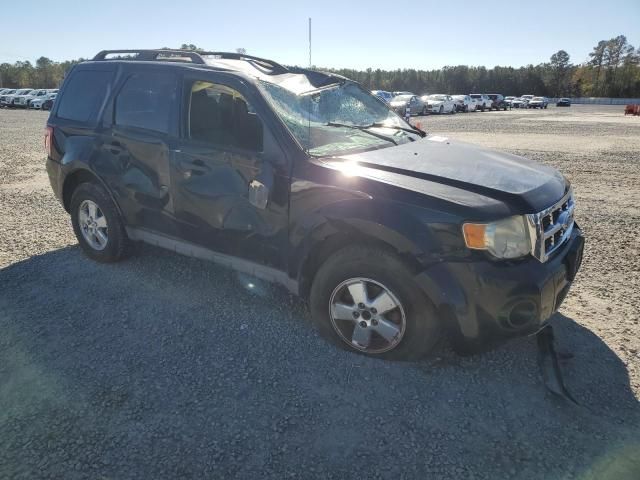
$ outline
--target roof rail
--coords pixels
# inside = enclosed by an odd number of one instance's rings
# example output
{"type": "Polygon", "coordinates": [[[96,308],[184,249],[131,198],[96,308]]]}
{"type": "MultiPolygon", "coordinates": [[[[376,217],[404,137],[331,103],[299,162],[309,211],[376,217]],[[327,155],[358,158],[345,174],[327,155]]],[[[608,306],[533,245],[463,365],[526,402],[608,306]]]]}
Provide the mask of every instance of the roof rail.
{"type": "Polygon", "coordinates": [[[256,68],[267,74],[272,74],[272,75],[285,73],[289,71],[286,67],[274,61],[267,59],[250,55],[240,53],[228,52],[224,52],[204,51],[199,53],[200,55],[209,56],[215,56],[222,59],[245,60],[246,61],[256,68]]]}
{"type": "Polygon", "coordinates": [[[254,67],[266,74],[273,75],[285,73],[289,71],[286,67],[274,61],[267,59],[245,54],[229,52],[198,51],[174,49],[125,49],[123,50],[104,50],[98,53],[93,59],[95,61],[104,61],[111,60],[105,57],[113,54],[126,56],[131,54],[131,58],[115,58],[112,60],[152,61],[181,61],[180,58],[189,58],[193,64],[207,64],[203,56],[213,56],[223,59],[243,60],[248,62],[254,67]],[[167,58],[158,58],[166,55],[167,58]]]}
{"type": "Polygon", "coordinates": [[[113,54],[136,55],[130,58],[117,58],[112,60],[152,61],[181,61],[180,58],[189,58],[193,64],[204,64],[206,63],[199,52],[186,50],[170,49],[126,49],[122,50],[104,50],[99,52],[93,59],[95,61],[100,61],[111,60],[106,58],[107,56],[113,54]],[[167,58],[158,58],[166,55],[167,58]]]}

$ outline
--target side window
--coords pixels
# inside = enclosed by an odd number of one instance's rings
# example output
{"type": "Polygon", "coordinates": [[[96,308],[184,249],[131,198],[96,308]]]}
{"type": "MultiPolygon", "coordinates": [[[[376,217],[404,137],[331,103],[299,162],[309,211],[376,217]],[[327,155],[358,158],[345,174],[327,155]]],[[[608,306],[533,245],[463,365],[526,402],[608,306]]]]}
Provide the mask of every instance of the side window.
{"type": "Polygon", "coordinates": [[[60,118],[78,121],[87,121],[97,110],[103,102],[107,92],[107,87],[113,75],[111,71],[97,70],[82,70],[74,72],[66,87],[57,111],[57,116],[60,118]]]}
{"type": "Polygon", "coordinates": [[[188,138],[220,146],[236,147],[257,152],[263,151],[263,126],[260,119],[245,98],[238,92],[224,85],[207,82],[196,81],[189,85],[190,89],[188,115],[188,138]]]}
{"type": "Polygon", "coordinates": [[[165,133],[169,133],[171,107],[176,99],[177,79],[172,73],[142,72],[133,75],[128,78],[116,99],[115,106],[115,125],[134,127],[165,133]]]}

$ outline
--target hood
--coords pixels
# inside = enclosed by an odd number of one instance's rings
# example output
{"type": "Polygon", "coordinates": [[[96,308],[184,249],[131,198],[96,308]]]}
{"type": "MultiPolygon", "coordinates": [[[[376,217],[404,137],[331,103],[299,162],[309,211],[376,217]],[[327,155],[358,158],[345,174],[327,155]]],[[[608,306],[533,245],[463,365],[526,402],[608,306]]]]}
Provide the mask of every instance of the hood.
{"type": "Polygon", "coordinates": [[[342,161],[355,162],[365,168],[387,172],[396,178],[405,179],[400,181],[402,188],[428,193],[430,189],[429,185],[437,184],[439,192],[444,185],[457,192],[454,196],[459,196],[460,191],[470,192],[478,197],[490,198],[498,202],[507,204],[511,209],[520,213],[532,213],[540,211],[551,205],[563,196],[569,186],[564,177],[555,169],[521,157],[488,149],[438,136],[431,135],[423,139],[402,145],[356,154],[341,156],[342,161]],[[423,184],[420,188],[416,188],[416,180],[421,180],[423,184]]]}
{"type": "Polygon", "coordinates": [[[429,105],[439,105],[444,103],[444,101],[443,100],[439,100],[427,99],[426,102],[429,105]]]}
{"type": "Polygon", "coordinates": [[[405,101],[393,101],[388,104],[392,107],[399,107],[404,106],[409,102],[405,101]]]}

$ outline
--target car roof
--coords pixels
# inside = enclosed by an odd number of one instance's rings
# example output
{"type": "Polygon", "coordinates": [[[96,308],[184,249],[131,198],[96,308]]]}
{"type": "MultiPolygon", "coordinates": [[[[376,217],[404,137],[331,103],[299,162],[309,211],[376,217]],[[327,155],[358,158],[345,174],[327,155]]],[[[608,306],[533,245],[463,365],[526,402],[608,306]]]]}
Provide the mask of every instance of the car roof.
{"type": "Polygon", "coordinates": [[[297,94],[340,82],[350,80],[345,77],[336,74],[296,67],[286,67],[274,61],[249,55],[227,52],[199,52],[181,50],[161,49],[157,50],[103,50],[91,60],[78,65],[88,65],[110,63],[120,63],[144,68],[145,65],[161,65],[166,68],[214,71],[236,74],[250,81],[257,79],[276,84],[297,94]],[[115,55],[115,58],[106,58],[110,55],[115,55]]]}

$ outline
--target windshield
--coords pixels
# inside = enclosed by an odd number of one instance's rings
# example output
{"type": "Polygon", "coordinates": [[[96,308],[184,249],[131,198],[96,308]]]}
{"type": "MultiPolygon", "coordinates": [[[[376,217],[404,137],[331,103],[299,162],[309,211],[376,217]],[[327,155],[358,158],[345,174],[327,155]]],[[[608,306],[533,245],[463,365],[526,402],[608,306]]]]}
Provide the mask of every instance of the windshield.
{"type": "Polygon", "coordinates": [[[427,98],[431,99],[443,101],[446,100],[446,96],[444,95],[431,95],[427,98]]]}
{"type": "Polygon", "coordinates": [[[544,99],[541,97],[535,97],[531,100],[534,101],[541,101],[544,99]]]}
{"type": "MultiPolygon", "coordinates": [[[[334,155],[356,150],[366,150],[394,145],[394,141],[382,136],[377,136],[364,129],[358,128],[383,125],[391,128],[408,129],[412,127],[390,110],[385,104],[353,82],[337,84],[297,95],[289,90],[272,83],[260,81],[259,84],[267,100],[299,143],[310,155],[319,156],[334,155]]],[[[399,131],[389,135],[389,137],[396,135],[406,136],[406,132],[399,131]]]]}

